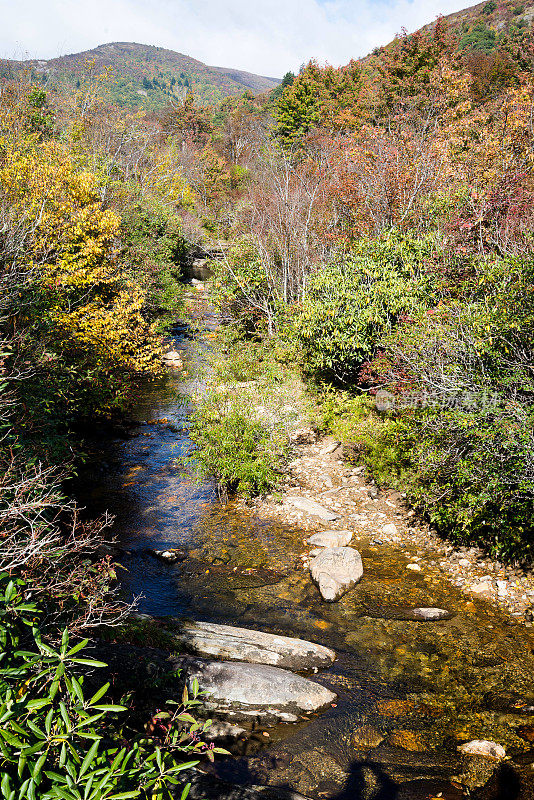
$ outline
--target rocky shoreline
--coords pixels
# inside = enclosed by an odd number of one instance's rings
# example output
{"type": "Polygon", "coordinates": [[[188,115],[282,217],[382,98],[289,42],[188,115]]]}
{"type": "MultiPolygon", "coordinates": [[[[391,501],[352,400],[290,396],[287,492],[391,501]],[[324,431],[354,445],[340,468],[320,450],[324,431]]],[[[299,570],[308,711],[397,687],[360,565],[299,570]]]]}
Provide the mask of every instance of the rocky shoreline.
{"type": "MultiPolygon", "coordinates": [[[[379,556],[381,545],[392,545],[400,548],[405,558],[405,570],[424,573],[424,579],[430,581],[439,575],[473,599],[482,599],[496,604],[509,613],[512,618],[531,627],[534,621],[534,573],[519,567],[506,566],[490,558],[478,547],[456,547],[441,539],[432,528],[417,520],[402,495],[394,491],[381,491],[365,477],[365,469],[345,462],[342,444],[331,437],[318,437],[312,428],[301,428],[293,434],[294,459],[290,463],[280,493],[253,501],[254,513],[263,519],[300,527],[305,531],[316,533],[332,528],[352,531],[354,544],[361,538],[367,541],[379,556]]],[[[302,568],[308,569],[310,553],[303,547],[301,558],[302,568]]],[[[250,510],[250,503],[237,499],[236,506],[250,510]]]]}

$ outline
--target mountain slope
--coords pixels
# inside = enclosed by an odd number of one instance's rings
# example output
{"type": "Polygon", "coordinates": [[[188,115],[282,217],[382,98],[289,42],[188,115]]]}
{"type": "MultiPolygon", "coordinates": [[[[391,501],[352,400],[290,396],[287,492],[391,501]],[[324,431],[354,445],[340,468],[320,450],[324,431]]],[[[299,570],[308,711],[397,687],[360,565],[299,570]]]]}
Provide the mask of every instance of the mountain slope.
{"type": "Polygon", "coordinates": [[[191,88],[200,103],[216,102],[228,96],[238,95],[248,90],[255,94],[266,92],[274,88],[281,82],[277,79],[228,68],[212,67],[183,54],[163,48],[135,43],[116,42],[102,45],[90,50],[45,61],[1,61],[0,66],[4,73],[17,71],[22,68],[30,70],[34,78],[52,88],[69,89],[84,81],[90,64],[94,63],[94,69],[98,74],[109,67],[109,77],[105,84],[107,93],[112,101],[123,107],[158,109],[164,107],[173,97],[179,98],[191,88]]]}
{"type": "MultiPolygon", "coordinates": [[[[520,46],[530,31],[534,18],[534,3],[515,0],[484,0],[486,1],[443,16],[447,30],[458,42],[458,49],[466,53],[475,52],[490,54],[503,47],[509,49],[520,46]]],[[[436,20],[422,27],[420,31],[432,30],[436,24],[436,20]]]]}

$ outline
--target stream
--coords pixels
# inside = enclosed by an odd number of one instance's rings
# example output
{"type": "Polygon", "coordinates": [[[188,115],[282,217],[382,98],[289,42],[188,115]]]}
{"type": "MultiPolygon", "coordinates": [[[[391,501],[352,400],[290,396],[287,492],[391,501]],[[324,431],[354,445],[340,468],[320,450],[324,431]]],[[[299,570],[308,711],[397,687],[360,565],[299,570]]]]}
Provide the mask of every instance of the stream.
{"type": "Polygon", "coordinates": [[[512,759],[489,788],[476,795],[490,800],[531,797],[534,754],[534,634],[485,601],[473,601],[444,580],[430,579],[404,570],[405,557],[394,546],[383,545],[378,552],[369,540],[356,540],[364,562],[364,579],[336,604],[325,604],[300,562],[305,534],[302,530],[269,523],[219,502],[213,484],[193,482],[175,462],[188,448],[188,407],[182,397],[195,389],[194,366],[218,321],[197,303],[206,328],[195,340],[185,327],[174,329],[172,346],[181,352],[189,377],[171,370],[165,379],[140,388],[132,413],[134,425],[128,435],[105,441],[84,477],[83,502],[93,516],[107,509],[115,515],[114,534],[121,544],[121,586],[126,598],[139,597],[139,612],[229,624],[316,641],[334,649],[339,657],[330,668],[310,677],[338,693],[337,702],[321,713],[304,715],[298,723],[256,729],[253,740],[237,743],[230,757],[217,759],[214,772],[228,782],[290,788],[308,797],[419,800],[440,797],[450,800],[466,797],[466,785],[476,786],[476,778],[467,778],[457,744],[474,739],[490,739],[503,745],[512,759]],[[399,610],[423,606],[441,607],[452,612],[452,619],[436,622],[420,622],[403,619],[399,610]],[[184,548],[189,556],[182,563],[168,564],[150,554],[150,549],[184,548]],[[521,785],[531,786],[523,796],[521,785]]]}

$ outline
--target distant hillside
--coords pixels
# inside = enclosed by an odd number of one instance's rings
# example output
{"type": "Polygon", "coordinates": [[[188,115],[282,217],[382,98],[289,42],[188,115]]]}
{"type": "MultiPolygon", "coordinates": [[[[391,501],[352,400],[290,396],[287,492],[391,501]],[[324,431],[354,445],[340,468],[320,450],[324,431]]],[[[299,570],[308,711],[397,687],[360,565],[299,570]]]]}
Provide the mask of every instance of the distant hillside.
{"type": "Polygon", "coordinates": [[[30,70],[34,78],[51,88],[66,89],[80,85],[85,79],[88,71],[87,62],[93,62],[98,73],[110,67],[110,77],[105,86],[110,99],[122,107],[158,109],[162,108],[174,97],[179,98],[191,88],[200,103],[216,102],[226,97],[240,94],[248,90],[255,94],[265,93],[279,85],[280,80],[228,68],[212,67],[183,54],[163,48],[135,43],[112,43],[102,45],[90,50],[45,61],[37,60],[21,62],[4,60],[0,62],[0,71],[5,74],[13,73],[23,68],[30,70]]]}

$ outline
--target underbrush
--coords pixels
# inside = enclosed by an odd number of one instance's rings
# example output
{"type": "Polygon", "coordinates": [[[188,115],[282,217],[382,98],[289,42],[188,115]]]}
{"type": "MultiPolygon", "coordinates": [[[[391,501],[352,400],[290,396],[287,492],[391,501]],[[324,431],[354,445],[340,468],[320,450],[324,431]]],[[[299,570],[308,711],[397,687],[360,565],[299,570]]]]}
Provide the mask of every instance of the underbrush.
{"type": "MultiPolygon", "coordinates": [[[[116,700],[107,682],[95,689],[93,670],[107,666],[84,653],[88,640],[72,640],[67,629],[55,628],[44,605],[31,598],[31,589],[20,580],[12,580],[4,572],[0,577],[0,794],[6,800],[122,800],[138,797],[172,798],[172,788],[183,782],[179,774],[197,764],[202,753],[222,752],[204,744],[200,737],[210,723],[197,723],[190,712],[197,704],[198,685],[194,684],[191,698],[185,691],[181,703],[169,699],[166,710],[155,710],[144,727],[138,727],[127,697],[116,700]]],[[[185,788],[181,798],[188,796],[185,788]]]]}
{"type": "Polygon", "coordinates": [[[261,417],[254,400],[233,390],[214,390],[201,400],[191,418],[189,433],[194,449],[188,460],[201,478],[215,478],[220,497],[227,498],[232,494],[241,494],[248,497],[268,493],[280,483],[288,453],[286,431],[280,430],[276,419],[269,420],[261,417]]]}
{"type": "Polygon", "coordinates": [[[478,410],[429,408],[398,411],[378,411],[375,398],[328,389],[320,396],[321,414],[318,423],[344,443],[351,461],[364,464],[378,486],[396,488],[406,493],[408,501],[418,513],[452,541],[463,545],[480,544],[493,556],[501,559],[530,563],[534,555],[533,503],[534,483],[531,465],[534,448],[533,420],[519,405],[508,404],[482,412],[478,410]]]}
{"type": "Polygon", "coordinates": [[[220,496],[225,499],[236,494],[248,497],[269,493],[280,484],[290,453],[290,434],[306,411],[301,397],[301,386],[293,371],[281,362],[275,340],[257,335],[251,337],[238,325],[220,328],[214,339],[210,350],[206,355],[206,381],[211,388],[205,395],[195,398],[195,409],[190,420],[189,435],[193,446],[189,456],[181,460],[202,479],[215,479],[220,496]]]}

